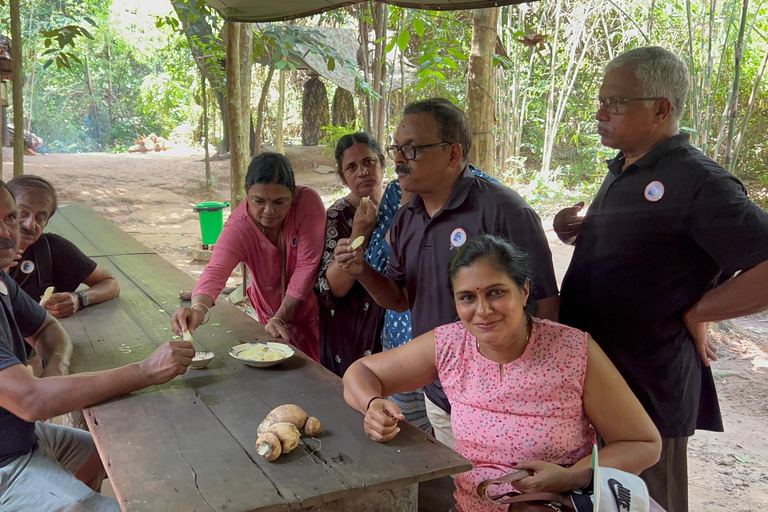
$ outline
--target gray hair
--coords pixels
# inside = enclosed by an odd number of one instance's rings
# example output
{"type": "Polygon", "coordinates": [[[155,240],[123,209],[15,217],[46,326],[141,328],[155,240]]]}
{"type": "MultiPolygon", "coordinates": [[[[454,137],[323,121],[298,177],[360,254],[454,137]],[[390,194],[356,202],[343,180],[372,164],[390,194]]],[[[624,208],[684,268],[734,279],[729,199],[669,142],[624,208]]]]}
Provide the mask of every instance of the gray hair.
{"type": "Polygon", "coordinates": [[[434,118],[437,124],[437,135],[443,142],[452,143],[458,143],[463,147],[462,163],[468,163],[472,139],[470,124],[465,113],[450,101],[444,98],[432,98],[414,102],[407,105],[404,110],[404,115],[421,114],[429,114],[434,118]]]}
{"type": "Polygon", "coordinates": [[[633,49],[616,57],[608,63],[605,69],[606,73],[620,68],[634,67],[634,73],[640,84],[642,97],[660,97],[667,98],[671,103],[673,107],[669,118],[678,126],[686,103],[689,90],[689,75],[687,65],[675,54],[663,48],[655,46],[633,49]]]}

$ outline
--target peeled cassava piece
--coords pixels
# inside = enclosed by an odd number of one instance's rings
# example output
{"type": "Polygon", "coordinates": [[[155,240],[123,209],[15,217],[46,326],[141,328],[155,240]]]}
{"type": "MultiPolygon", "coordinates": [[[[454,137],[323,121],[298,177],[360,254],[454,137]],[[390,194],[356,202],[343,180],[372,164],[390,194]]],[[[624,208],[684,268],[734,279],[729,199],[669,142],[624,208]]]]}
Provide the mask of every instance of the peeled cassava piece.
{"type": "Polygon", "coordinates": [[[355,239],[354,239],[350,245],[350,249],[354,250],[361,246],[364,242],[365,241],[365,237],[363,236],[359,236],[355,239]]]}
{"type": "Polygon", "coordinates": [[[268,461],[274,461],[282,454],[282,448],[280,440],[274,433],[267,432],[259,436],[256,442],[256,449],[258,454],[268,461]]]}
{"type": "Polygon", "coordinates": [[[321,424],[318,418],[314,417],[309,417],[306,422],[304,426],[304,433],[309,436],[314,437],[324,432],[323,431],[321,424]]]}
{"type": "Polygon", "coordinates": [[[268,428],[277,423],[286,422],[293,424],[299,430],[303,428],[308,416],[306,412],[299,406],[291,404],[286,404],[273,409],[259,426],[257,430],[259,435],[265,432],[268,428]]]}
{"type": "Polygon", "coordinates": [[[281,453],[286,454],[293,450],[298,444],[300,437],[300,433],[294,424],[286,422],[279,422],[281,423],[276,423],[268,428],[264,435],[271,433],[275,435],[279,439],[281,446],[281,453]]]}

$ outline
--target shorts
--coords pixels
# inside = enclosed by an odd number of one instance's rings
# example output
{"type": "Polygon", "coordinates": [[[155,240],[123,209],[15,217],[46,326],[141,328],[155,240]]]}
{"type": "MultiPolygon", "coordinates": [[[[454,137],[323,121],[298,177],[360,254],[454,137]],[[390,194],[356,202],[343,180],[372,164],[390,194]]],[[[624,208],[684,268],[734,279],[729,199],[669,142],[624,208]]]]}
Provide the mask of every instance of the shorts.
{"type": "Polygon", "coordinates": [[[9,464],[0,468],[0,509],[4,512],[120,512],[120,507],[115,500],[95,492],[74,476],[96,450],[90,433],[80,430],[42,422],[37,422],[35,426],[36,445],[31,452],[16,459],[9,464]]]}

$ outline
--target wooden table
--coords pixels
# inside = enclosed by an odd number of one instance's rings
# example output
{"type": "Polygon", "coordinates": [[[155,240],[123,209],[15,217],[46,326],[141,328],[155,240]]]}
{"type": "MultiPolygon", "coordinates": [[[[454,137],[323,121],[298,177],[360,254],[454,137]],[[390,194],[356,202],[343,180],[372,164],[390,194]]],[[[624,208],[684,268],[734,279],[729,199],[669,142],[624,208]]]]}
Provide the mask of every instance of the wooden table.
{"type": "MultiPolygon", "coordinates": [[[[274,367],[254,369],[228,356],[227,350],[238,342],[269,339],[261,324],[220,298],[209,323],[195,331],[195,348],[213,351],[217,355],[206,370],[191,370],[170,382],[92,407],[84,413],[123,511],[272,511],[276,510],[371,511],[417,511],[417,483],[468,470],[470,462],[411,425],[404,424],[398,438],[387,444],[374,443],[364,435],[362,416],[343,401],[341,380],[297,351],[296,356],[274,367]],[[320,419],[326,432],[317,438],[303,437],[298,449],[269,463],[255,453],[256,428],[273,407],[293,402],[320,419]]],[[[179,290],[193,290],[194,280],[89,208],[78,204],[61,205],[48,228],[68,238],[118,279],[122,290],[119,298],[85,309],[62,323],[74,339],[73,373],[105,369],[139,361],[172,336],[169,319],[179,305],[179,290]]]]}

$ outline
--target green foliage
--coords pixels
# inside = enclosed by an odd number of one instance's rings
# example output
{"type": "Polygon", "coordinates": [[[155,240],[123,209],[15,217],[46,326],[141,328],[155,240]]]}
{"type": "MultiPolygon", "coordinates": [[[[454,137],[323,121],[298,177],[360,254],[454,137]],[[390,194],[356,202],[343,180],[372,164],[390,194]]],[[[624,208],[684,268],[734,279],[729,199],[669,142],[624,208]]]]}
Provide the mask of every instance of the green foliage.
{"type": "Polygon", "coordinates": [[[355,133],[361,130],[358,123],[356,122],[350,126],[337,126],[333,125],[323,126],[322,129],[323,136],[319,139],[319,145],[324,146],[323,150],[323,154],[329,157],[333,158],[336,146],[340,138],[346,135],[355,133]]]}

